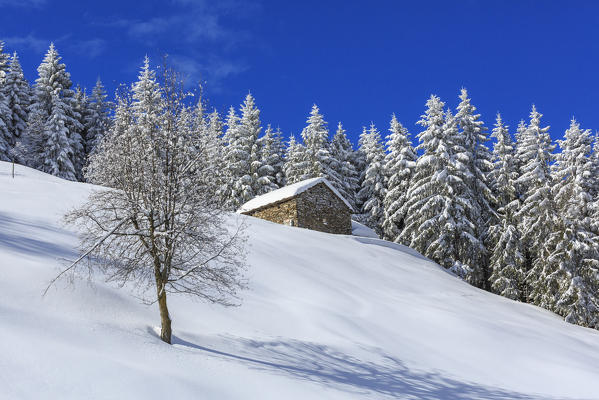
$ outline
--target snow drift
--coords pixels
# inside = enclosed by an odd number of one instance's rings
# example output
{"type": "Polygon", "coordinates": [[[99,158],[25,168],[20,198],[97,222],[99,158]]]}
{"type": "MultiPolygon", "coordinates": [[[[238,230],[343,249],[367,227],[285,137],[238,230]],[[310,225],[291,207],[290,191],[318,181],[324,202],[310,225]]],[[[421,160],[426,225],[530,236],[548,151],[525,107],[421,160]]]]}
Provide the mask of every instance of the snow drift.
{"type": "Polygon", "coordinates": [[[0,164],[0,398],[13,399],[160,399],[164,398],[241,399],[537,399],[558,398],[579,399],[599,397],[599,332],[565,323],[558,316],[533,306],[514,302],[471,287],[412,250],[371,237],[333,235],[280,225],[243,216],[249,224],[249,290],[244,292],[241,307],[223,308],[172,295],[169,300],[174,332],[173,346],[162,343],[154,331],[159,322],[157,307],[143,305],[128,288],[119,289],[103,283],[99,276],[91,286],[83,278],[71,284],[62,281],[43,298],[40,294],[66,258],[75,257],[76,234],[60,223],[62,213],[83,201],[93,186],[61,180],[18,165],[15,179],[10,178],[10,163],[0,164]]]}

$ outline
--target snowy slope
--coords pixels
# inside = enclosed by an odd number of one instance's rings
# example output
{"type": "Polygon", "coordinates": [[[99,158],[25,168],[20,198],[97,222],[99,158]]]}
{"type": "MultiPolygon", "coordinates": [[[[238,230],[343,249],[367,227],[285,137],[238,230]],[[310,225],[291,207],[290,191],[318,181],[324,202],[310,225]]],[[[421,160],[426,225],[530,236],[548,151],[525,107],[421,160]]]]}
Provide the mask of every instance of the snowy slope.
{"type": "Polygon", "coordinates": [[[550,312],[499,297],[468,286],[409,249],[376,239],[324,234],[234,215],[249,221],[250,249],[249,288],[240,307],[227,309],[173,296],[169,297],[175,338],[173,347],[160,342],[153,329],[159,322],[157,307],[143,305],[128,290],[111,287],[98,280],[92,287],[84,280],[61,284],[42,299],[41,292],[60,266],[62,257],[73,258],[76,235],[60,223],[60,214],[83,200],[92,186],[68,182],[19,166],[14,181],[9,175],[9,164],[0,162],[0,399],[387,399],[545,399],[550,398],[599,399],[599,332],[567,324],[550,312]]]}

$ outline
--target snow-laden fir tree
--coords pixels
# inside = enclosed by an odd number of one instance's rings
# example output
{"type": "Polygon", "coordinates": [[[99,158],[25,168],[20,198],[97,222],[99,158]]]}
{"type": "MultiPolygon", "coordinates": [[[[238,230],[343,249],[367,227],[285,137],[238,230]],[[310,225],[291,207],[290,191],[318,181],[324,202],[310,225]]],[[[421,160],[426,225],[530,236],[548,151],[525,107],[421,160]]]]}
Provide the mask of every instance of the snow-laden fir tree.
{"type": "Polygon", "coordinates": [[[384,214],[383,231],[385,239],[391,241],[400,242],[399,238],[405,224],[404,205],[407,199],[407,194],[417,157],[409,136],[408,130],[399,122],[394,113],[390,123],[390,133],[387,137],[387,154],[385,160],[385,170],[387,181],[387,191],[383,202],[384,208],[384,214]]]}
{"type": "Polygon", "coordinates": [[[27,111],[30,104],[30,88],[29,84],[25,79],[16,53],[14,53],[10,61],[8,74],[7,74],[3,85],[0,86],[0,96],[5,99],[8,110],[7,116],[4,120],[11,137],[10,145],[15,146],[16,142],[22,137],[27,125],[27,111]]]}
{"type": "Polygon", "coordinates": [[[285,154],[285,161],[283,167],[285,179],[287,185],[302,181],[309,178],[306,165],[307,163],[304,158],[305,149],[304,146],[295,139],[295,135],[291,134],[290,137],[285,154]]]}
{"type": "Polygon", "coordinates": [[[257,171],[260,167],[259,150],[256,143],[261,130],[260,113],[251,94],[248,94],[241,106],[241,118],[231,109],[227,118],[227,130],[224,136],[226,146],[224,152],[226,183],[228,195],[226,201],[229,208],[235,210],[255,196],[257,187],[257,171]]]}
{"type": "Polygon", "coordinates": [[[341,179],[334,168],[334,160],[330,152],[329,133],[326,121],[316,105],[313,105],[310,115],[307,119],[307,126],[302,130],[301,135],[303,140],[304,150],[303,160],[305,161],[305,178],[325,177],[335,188],[339,188],[343,186],[341,179]]]}
{"type": "Polygon", "coordinates": [[[530,117],[530,122],[521,138],[519,154],[523,163],[517,183],[526,190],[522,204],[516,215],[518,222],[518,229],[522,236],[522,245],[525,250],[525,266],[527,286],[530,290],[527,295],[529,301],[544,308],[552,309],[558,288],[557,282],[547,269],[549,256],[552,246],[548,239],[555,228],[556,210],[551,190],[552,181],[550,171],[550,164],[553,159],[554,146],[548,133],[549,127],[541,128],[540,123],[541,115],[533,105],[530,117]]]}
{"type": "Polygon", "coordinates": [[[54,159],[43,159],[48,156],[50,157],[68,153],[73,165],[74,148],[78,149],[81,143],[79,133],[81,126],[74,114],[73,107],[75,100],[69,73],[65,69],[65,64],[61,63],[61,58],[52,43],[38,69],[38,75],[33,90],[32,102],[29,109],[28,124],[24,140],[23,139],[28,164],[35,168],[39,168],[46,172],[53,171],[61,171],[59,176],[69,179],[75,179],[68,167],[64,169],[53,164],[65,166],[65,162],[54,159]],[[68,146],[60,152],[54,151],[48,153],[47,148],[55,148],[59,144],[54,141],[59,139],[60,146],[68,146]],[[51,131],[52,127],[60,127],[60,135],[51,131]],[[62,135],[66,131],[67,141],[62,140],[62,135]]]}
{"type": "Polygon", "coordinates": [[[480,275],[479,265],[468,264],[475,254],[480,250],[481,243],[475,236],[474,222],[469,219],[469,211],[475,207],[468,192],[469,188],[463,178],[465,174],[465,164],[458,159],[458,151],[464,151],[459,146],[457,121],[450,111],[443,112],[444,103],[434,94],[427,102],[427,110],[418,123],[425,128],[418,136],[420,143],[416,149],[423,152],[417,160],[403,212],[406,217],[405,227],[400,236],[401,241],[454,272],[459,276],[471,282],[480,275]]]}
{"type": "Polygon", "coordinates": [[[456,171],[461,174],[461,178],[466,184],[468,190],[460,195],[473,205],[466,210],[467,218],[475,225],[474,233],[479,243],[463,249],[462,261],[472,266],[478,266],[475,270],[476,274],[468,278],[474,286],[483,287],[486,283],[488,278],[486,250],[484,244],[487,238],[487,230],[489,225],[494,222],[495,213],[492,208],[493,194],[488,183],[488,176],[492,169],[492,155],[485,143],[489,140],[486,134],[487,130],[480,119],[480,114],[475,114],[476,108],[472,105],[466,89],[462,89],[459,97],[461,101],[458,106],[458,111],[455,117],[461,133],[457,136],[456,161],[460,166],[456,171]]]}
{"type": "Polygon", "coordinates": [[[276,189],[282,186],[283,176],[282,168],[283,164],[283,148],[280,130],[274,131],[269,124],[263,136],[259,138],[257,144],[260,149],[260,166],[257,172],[258,176],[257,183],[257,196],[276,189]]]}
{"type": "Polygon", "coordinates": [[[362,150],[366,157],[367,164],[362,183],[358,196],[363,201],[363,212],[365,216],[364,222],[370,227],[376,231],[379,236],[382,235],[382,227],[385,215],[383,202],[385,197],[386,191],[385,158],[385,152],[380,133],[372,122],[370,128],[362,143],[362,150]]]}
{"type": "Polygon", "coordinates": [[[552,166],[554,182],[552,188],[557,214],[557,220],[550,242],[554,246],[548,258],[544,273],[548,275],[550,284],[557,280],[559,285],[555,300],[553,302],[555,312],[565,317],[567,322],[599,329],[599,278],[598,239],[592,228],[592,218],[593,198],[591,194],[593,184],[593,162],[591,158],[592,139],[590,130],[581,129],[579,123],[572,119],[570,127],[565,133],[563,140],[557,140],[562,151],[556,155],[556,161],[552,166]]]}
{"type": "MultiPolygon", "coordinates": [[[[524,146],[524,141],[525,143],[528,134],[527,125],[524,120],[520,120],[515,134],[515,155],[514,162],[519,176],[523,175],[523,168],[527,161],[525,158],[526,156],[525,152],[526,146],[524,146]]],[[[516,192],[516,196],[523,202],[527,189],[524,182],[516,181],[515,186],[516,192]]]]}
{"type": "Polygon", "coordinates": [[[216,186],[221,187],[225,182],[225,176],[223,175],[222,160],[224,150],[222,141],[223,133],[223,123],[220,115],[216,109],[205,117],[204,114],[202,101],[200,100],[197,105],[194,116],[196,120],[194,130],[200,137],[206,159],[207,168],[212,172],[212,176],[216,186]]]}
{"type": "Polygon", "coordinates": [[[66,112],[63,108],[65,104],[57,95],[54,95],[55,103],[51,108],[52,112],[50,116],[46,121],[44,125],[42,134],[44,139],[43,141],[44,145],[39,154],[41,164],[40,169],[44,172],[69,180],[77,180],[77,174],[76,169],[72,162],[73,158],[71,143],[67,126],[68,117],[66,112]]]}
{"type": "Polygon", "coordinates": [[[9,53],[4,52],[4,42],[0,40],[0,88],[4,83],[4,81],[10,70],[10,57],[9,53]]]}
{"type": "Polygon", "coordinates": [[[227,117],[227,129],[224,135],[225,148],[224,153],[225,177],[225,200],[228,208],[234,210],[238,208],[256,195],[258,172],[260,165],[259,149],[256,143],[261,130],[260,113],[251,94],[248,94],[241,108],[241,118],[237,116],[235,110],[231,108],[227,117]]]}
{"type": "Polygon", "coordinates": [[[491,134],[496,140],[493,150],[493,158],[494,166],[489,176],[491,184],[495,192],[495,203],[498,215],[498,221],[489,229],[489,240],[491,255],[489,264],[491,275],[489,279],[489,283],[492,290],[499,295],[516,300],[526,301],[524,290],[525,280],[525,274],[523,269],[524,263],[522,244],[515,217],[519,204],[516,194],[515,182],[518,177],[518,170],[515,158],[515,148],[507,127],[502,120],[500,114],[497,114],[495,126],[491,134]]]}
{"type": "Polygon", "coordinates": [[[71,132],[72,147],[73,153],[72,161],[75,168],[77,180],[82,181],[83,179],[83,168],[85,165],[87,159],[87,155],[85,151],[85,144],[87,133],[87,128],[85,123],[88,114],[89,102],[86,92],[78,85],[75,90],[73,106],[73,115],[79,123],[78,125],[79,129],[75,131],[71,132]]]}
{"type": "Polygon", "coordinates": [[[352,162],[352,158],[354,151],[351,143],[345,134],[345,130],[340,121],[337,130],[331,141],[330,148],[331,155],[334,163],[333,167],[339,176],[341,185],[337,188],[342,196],[346,199],[355,210],[357,210],[355,197],[359,189],[358,183],[359,179],[356,169],[352,162]]]}
{"type": "Polygon", "coordinates": [[[356,170],[358,187],[355,196],[355,213],[353,217],[355,220],[363,224],[370,224],[368,214],[364,209],[364,204],[367,199],[360,196],[360,191],[365,178],[365,175],[368,165],[364,148],[368,141],[369,130],[364,125],[362,128],[362,133],[359,135],[357,148],[351,156],[351,161],[356,170]]]}
{"type": "Polygon", "coordinates": [[[110,126],[110,110],[112,106],[107,99],[106,91],[100,79],[98,78],[90,96],[86,113],[84,126],[85,136],[83,142],[85,155],[89,156],[110,126]]]}
{"type": "Polygon", "coordinates": [[[249,92],[240,109],[241,113],[240,124],[240,135],[242,142],[242,148],[247,150],[249,157],[249,169],[239,182],[236,191],[240,194],[239,198],[242,204],[250,200],[259,193],[263,193],[271,189],[270,183],[259,179],[259,171],[262,166],[261,146],[258,140],[262,131],[260,116],[260,111],[256,105],[254,97],[249,92]]]}
{"type": "Polygon", "coordinates": [[[14,138],[12,133],[9,128],[10,110],[8,106],[6,97],[2,91],[0,91],[0,161],[7,161],[11,160],[11,152],[14,146],[13,147],[14,138]]]}

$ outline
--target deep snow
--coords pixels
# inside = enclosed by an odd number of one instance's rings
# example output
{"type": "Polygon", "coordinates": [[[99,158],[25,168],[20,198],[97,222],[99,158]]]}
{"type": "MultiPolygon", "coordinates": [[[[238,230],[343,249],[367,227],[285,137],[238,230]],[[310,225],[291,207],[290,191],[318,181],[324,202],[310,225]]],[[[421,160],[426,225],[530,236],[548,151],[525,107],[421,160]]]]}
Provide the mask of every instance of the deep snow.
{"type": "Polygon", "coordinates": [[[169,298],[175,338],[173,347],[162,343],[154,332],[159,322],[157,307],[142,304],[129,288],[113,288],[96,275],[92,286],[83,277],[72,284],[62,281],[42,299],[42,291],[63,263],[60,258],[74,258],[77,239],[73,231],[59,222],[64,211],[83,201],[93,186],[65,181],[17,165],[17,178],[10,178],[10,164],[0,162],[0,399],[355,399],[496,399],[599,398],[599,332],[567,324],[548,311],[495,296],[467,285],[410,249],[374,238],[333,235],[279,225],[243,216],[249,224],[249,290],[243,292],[241,307],[224,308],[173,296],[169,298]]]}

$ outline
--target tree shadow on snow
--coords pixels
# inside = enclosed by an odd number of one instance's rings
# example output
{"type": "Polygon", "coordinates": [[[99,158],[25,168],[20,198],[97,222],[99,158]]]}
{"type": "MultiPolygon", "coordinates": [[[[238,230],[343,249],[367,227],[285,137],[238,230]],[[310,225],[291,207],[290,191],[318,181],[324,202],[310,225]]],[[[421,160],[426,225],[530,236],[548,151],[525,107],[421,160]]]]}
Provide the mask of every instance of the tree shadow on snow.
{"type": "Polygon", "coordinates": [[[74,247],[60,245],[47,240],[42,240],[35,238],[43,233],[48,237],[47,233],[66,235],[64,234],[73,235],[72,233],[58,228],[49,227],[41,223],[15,218],[4,213],[0,213],[0,248],[4,248],[12,252],[35,256],[62,258],[66,258],[73,257],[76,253],[74,247]]]}
{"type": "Polygon", "coordinates": [[[202,351],[215,357],[243,363],[252,368],[269,371],[320,384],[353,393],[375,393],[386,397],[403,399],[444,400],[472,400],[476,399],[495,400],[503,399],[524,400],[536,400],[547,399],[547,396],[531,395],[509,391],[498,388],[480,386],[474,383],[464,382],[446,377],[439,373],[410,370],[401,360],[382,354],[377,350],[372,351],[378,362],[361,360],[323,345],[298,341],[274,341],[266,342],[244,339],[232,339],[226,346],[237,350],[225,351],[193,343],[173,336],[173,344],[202,351]]]}

